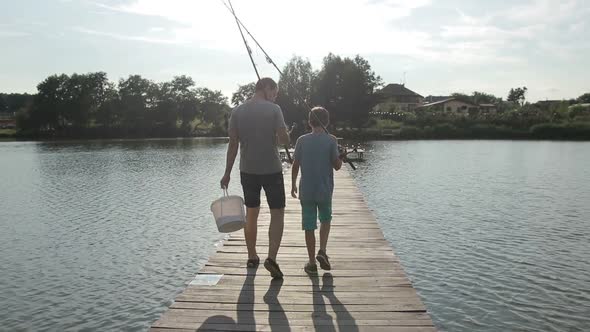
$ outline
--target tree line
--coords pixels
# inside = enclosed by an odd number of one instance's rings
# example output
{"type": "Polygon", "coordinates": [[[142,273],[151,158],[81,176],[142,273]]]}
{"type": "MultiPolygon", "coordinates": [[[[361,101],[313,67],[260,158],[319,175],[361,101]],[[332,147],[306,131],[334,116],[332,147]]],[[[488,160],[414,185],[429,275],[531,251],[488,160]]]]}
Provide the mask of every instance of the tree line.
{"type": "MultiPolygon", "coordinates": [[[[190,76],[178,76],[167,82],[155,82],[139,75],[132,75],[115,83],[110,81],[104,72],[51,75],[37,85],[37,93],[33,95],[0,95],[0,110],[17,110],[17,126],[20,136],[39,137],[169,137],[207,135],[225,135],[231,107],[228,100],[221,92],[198,86],[190,76]]],[[[370,109],[377,103],[373,93],[382,83],[372,70],[368,62],[360,56],[349,58],[329,54],[324,60],[321,70],[313,70],[309,61],[296,56],[283,67],[284,76],[278,82],[280,91],[277,102],[283,108],[287,123],[303,122],[306,117],[306,105],[322,104],[333,112],[334,121],[350,123],[360,126],[367,121],[370,109]]],[[[253,95],[254,82],[239,86],[230,101],[235,106],[253,95]]]]}
{"type": "MultiPolygon", "coordinates": [[[[184,75],[165,82],[155,82],[139,75],[133,75],[112,83],[104,72],[83,74],[63,74],[49,76],[37,85],[37,93],[33,95],[23,94],[0,94],[0,112],[16,111],[18,135],[29,137],[177,137],[182,136],[225,135],[231,108],[251,97],[254,91],[254,82],[240,85],[231,97],[231,103],[221,92],[198,86],[192,78],[184,75]]],[[[369,128],[379,127],[376,118],[370,114],[374,106],[382,102],[383,95],[376,93],[383,85],[383,81],[373,70],[368,61],[360,56],[344,57],[328,53],[319,69],[314,69],[308,60],[297,56],[293,57],[282,69],[283,75],[279,81],[279,92],[277,103],[282,107],[287,125],[297,123],[296,133],[301,134],[305,129],[308,106],[322,105],[330,111],[332,129],[369,128]]],[[[590,102],[590,92],[576,99],[557,104],[530,103],[526,102],[527,87],[518,87],[510,90],[506,100],[484,92],[474,92],[470,95],[456,92],[453,97],[475,104],[495,104],[498,111],[495,115],[475,115],[469,119],[456,119],[440,112],[392,112],[386,118],[400,124],[422,128],[445,124],[456,126],[487,124],[521,130],[527,130],[537,124],[580,120],[587,121],[588,111],[583,106],[571,108],[572,104],[590,102]]]]}
{"type": "Polygon", "coordinates": [[[49,76],[37,85],[37,93],[25,104],[18,109],[16,116],[18,130],[26,135],[32,136],[91,137],[165,137],[191,135],[200,123],[207,123],[212,130],[224,131],[220,126],[229,110],[226,97],[220,92],[197,86],[192,78],[187,76],[174,77],[171,81],[157,83],[138,75],[132,75],[115,83],[108,80],[106,72],[49,76]]]}

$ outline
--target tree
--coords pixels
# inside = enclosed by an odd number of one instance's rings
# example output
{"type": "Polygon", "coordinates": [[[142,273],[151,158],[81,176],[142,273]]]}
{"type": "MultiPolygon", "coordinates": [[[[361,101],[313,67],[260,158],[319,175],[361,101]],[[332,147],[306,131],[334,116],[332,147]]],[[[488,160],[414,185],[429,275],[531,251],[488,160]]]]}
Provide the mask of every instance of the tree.
{"type": "Polygon", "coordinates": [[[18,93],[2,94],[0,92],[0,112],[15,112],[24,107],[29,107],[33,102],[34,96],[26,93],[22,94],[18,93]]]}
{"type": "Polygon", "coordinates": [[[528,89],[525,87],[519,87],[515,88],[511,88],[508,95],[507,100],[508,101],[517,103],[522,106],[523,106],[526,98],[525,96],[528,89]]]}
{"type": "Polygon", "coordinates": [[[3,94],[0,94],[0,113],[9,111],[8,110],[8,106],[5,100],[5,98],[3,94]]]}
{"type": "Polygon", "coordinates": [[[585,93],[577,98],[577,102],[580,103],[590,103],[590,93],[585,93]]]}
{"type": "Polygon", "coordinates": [[[30,114],[30,121],[27,122],[33,127],[28,129],[55,130],[66,125],[66,118],[63,111],[65,107],[68,98],[67,93],[67,85],[70,77],[62,73],[62,75],[54,75],[50,76],[37,85],[38,92],[35,98],[34,105],[30,114]]]}
{"type": "Polygon", "coordinates": [[[121,119],[120,115],[117,111],[121,106],[120,97],[118,91],[115,86],[112,82],[108,82],[105,88],[104,95],[104,99],[101,104],[97,109],[95,115],[95,119],[96,123],[101,125],[107,129],[112,127],[116,124],[118,124],[121,119]]]}
{"type": "Polygon", "coordinates": [[[315,74],[309,61],[295,55],[285,66],[282,71],[284,73],[278,83],[279,89],[279,95],[276,102],[281,106],[284,113],[286,123],[295,122],[300,122],[306,118],[307,107],[311,102],[312,85],[314,80],[315,74]]]}
{"type": "Polygon", "coordinates": [[[227,103],[228,102],[227,97],[224,96],[221,91],[216,91],[205,88],[196,88],[196,94],[199,101],[199,108],[203,121],[207,122],[212,124],[214,133],[219,134],[225,134],[227,126],[227,120],[231,110],[227,103]]]}
{"type": "Polygon", "coordinates": [[[314,103],[324,106],[330,111],[332,122],[347,122],[357,127],[361,126],[367,121],[369,112],[377,103],[378,100],[374,94],[375,89],[383,84],[379,76],[375,75],[367,61],[358,55],[353,59],[340,57],[330,54],[324,59],[322,68],[318,73],[314,84],[313,99],[314,103]]]}
{"type": "Polygon", "coordinates": [[[95,117],[98,110],[106,100],[106,93],[110,83],[105,72],[96,72],[96,73],[80,74],[75,73],[70,76],[65,85],[66,92],[66,99],[64,105],[64,115],[68,121],[75,127],[89,127],[91,120],[95,117]]]}
{"type": "Polygon", "coordinates": [[[460,101],[468,103],[474,103],[472,96],[467,95],[467,94],[456,92],[454,93],[452,93],[451,96],[452,97],[460,101]]]}
{"type": "Polygon", "coordinates": [[[181,121],[181,129],[188,133],[191,130],[190,125],[192,121],[196,118],[199,112],[197,95],[195,89],[195,81],[190,77],[183,75],[174,77],[171,83],[171,92],[178,111],[178,117],[181,121]]]}
{"type": "Polygon", "coordinates": [[[239,85],[238,90],[232,94],[231,102],[234,107],[244,102],[253,96],[255,91],[255,87],[256,83],[252,82],[244,85],[239,85]]]}
{"type": "Polygon", "coordinates": [[[472,95],[472,99],[473,103],[477,105],[482,104],[495,104],[499,103],[503,100],[502,99],[495,96],[494,95],[483,92],[474,91],[472,95]]]}
{"type": "Polygon", "coordinates": [[[157,85],[150,80],[143,78],[139,75],[132,75],[125,79],[121,79],[119,82],[120,108],[119,109],[121,121],[121,125],[127,129],[131,129],[137,132],[147,129],[149,122],[149,116],[148,112],[155,106],[156,99],[157,85]]]}

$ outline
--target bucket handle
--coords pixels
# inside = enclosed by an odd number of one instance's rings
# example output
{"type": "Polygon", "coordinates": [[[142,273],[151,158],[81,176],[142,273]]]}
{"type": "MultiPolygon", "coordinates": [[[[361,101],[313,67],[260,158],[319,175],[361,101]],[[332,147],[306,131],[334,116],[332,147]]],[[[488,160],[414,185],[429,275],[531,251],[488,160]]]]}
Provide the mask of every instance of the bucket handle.
{"type": "MultiPolygon", "coordinates": [[[[223,187],[222,189],[223,191],[223,195],[224,197],[228,197],[228,192],[227,187],[223,187]]],[[[223,199],[221,199],[220,202],[220,210],[223,215],[223,199]]]]}

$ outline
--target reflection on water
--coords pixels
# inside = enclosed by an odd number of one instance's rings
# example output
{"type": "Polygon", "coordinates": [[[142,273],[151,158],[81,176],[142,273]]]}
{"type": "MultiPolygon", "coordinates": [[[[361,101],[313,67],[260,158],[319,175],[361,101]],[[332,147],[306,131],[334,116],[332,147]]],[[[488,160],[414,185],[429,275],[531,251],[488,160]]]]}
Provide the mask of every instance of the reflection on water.
{"type": "MultiPolygon", "coordinates": [[[[3,271],[0,280],[0,329],[63,330],[145,330],[169,304],[214,250],[214,243],[221,239],[209,211],[209,204],[221,194],[217,189],[225,158],[225,140],[120,140],[40,143],[0,142],[0,265],[3,271]]],[[[538,142],[374,142],[367,145],[367,159],[353,174],[438,326],[444,331],[590,331],[590,167],[590,144],[538,142]]],[[[229,191],[240,193],[238,172],[233,174],[229,191]]]]}
{"type": "Polygon", "coordinates": [[[590,152],[590,143],[516,142],[428,142],[376,142],[369,144],[368,163],[362,165],[354,175],[384,230],[385,236],[392,244],[438,326],[446,331],[590,331],[590,152]]]}
{"type": "MultiPolygon", "coordinates": [[[[0,193],[1,228],[0,241],[0,264],[3,268],[0,292],[2,329],[29,328],[35,330],[64,328],[109,330],[124,327],[129,330],[144,330],[154,321],[206,260],[220,237],[209,213],[209,205],[220,193],[210,188],[217,188],[225,152],[225,141],[183,140],[143,141],[103,141],[56,143],[0,143],[2,193],[0,193]]],[[[232,190],[239,190],[234,182],[232,190]]]]}

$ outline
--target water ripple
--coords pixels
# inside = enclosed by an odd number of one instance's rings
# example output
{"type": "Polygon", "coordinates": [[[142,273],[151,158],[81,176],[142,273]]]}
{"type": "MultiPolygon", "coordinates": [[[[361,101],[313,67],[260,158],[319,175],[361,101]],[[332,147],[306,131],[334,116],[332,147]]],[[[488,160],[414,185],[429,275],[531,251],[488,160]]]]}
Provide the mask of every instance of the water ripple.
{"type": "Polygon", "coordinates": [[[590,189],[587,185],[590,178],[590,143],[506,142],[468,142],[376,142],[369,144],[368,162],[353,174],[382,226],[387,239],[393,244],[408,273],[439,328],[444,331],[590,331],[590,211],[590,189]],[[560,158],[551,158],[557,152],[560,158]]]}

